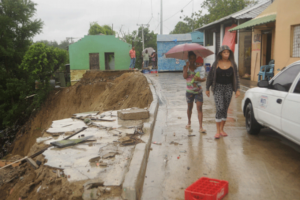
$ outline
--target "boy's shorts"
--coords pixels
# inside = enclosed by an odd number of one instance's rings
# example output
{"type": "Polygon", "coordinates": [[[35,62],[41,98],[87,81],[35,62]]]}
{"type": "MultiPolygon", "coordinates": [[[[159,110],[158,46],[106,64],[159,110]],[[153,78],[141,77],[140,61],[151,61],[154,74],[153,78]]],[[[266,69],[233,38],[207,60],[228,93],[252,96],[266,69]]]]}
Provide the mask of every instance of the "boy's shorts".
{"type": "Polygon", "coordinates": [[[193,93],[186,92],[186,99],[187,103],[192,103],[194,100],[196,104],[196,102],[202,102],[203,104],[203,93],[201,92],[197,94],[193,94],[193,93]]]}

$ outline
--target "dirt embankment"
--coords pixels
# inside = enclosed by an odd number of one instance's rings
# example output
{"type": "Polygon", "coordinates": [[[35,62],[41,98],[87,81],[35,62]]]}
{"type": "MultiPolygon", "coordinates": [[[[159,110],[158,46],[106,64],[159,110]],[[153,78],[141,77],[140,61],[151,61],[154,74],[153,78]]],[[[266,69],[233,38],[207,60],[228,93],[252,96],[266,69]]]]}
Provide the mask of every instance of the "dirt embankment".
{"type": "MultiPolygon", "coordinates": [[[[94,111],[101,111],[137,107],[143,108],[149,106],[153,100],[151,92],[146,79],[141,73],[137,72],[126,73],[118,72],[89,72],[84,75],[81,81],[71,87],[53,91],[35,117],[30,120],[17,139],[14,144],[12,154],[19,156],[14,156],[15,161],[27,155],[31,155],[44,147],[43,145],[34,145],[37,137],[42,136],[45,130],[51,125],[52,121],[70,117],[75,113],[94,111]]],[[[59,200],[72,199],[82,199],[83,188],[82,186],[85,181],[70,183],[65,176],[58,178],[55,170],[42,164],[39,169],[35,170],[27,163],[17,167],[0,170],[0,199],[51,199],[59,200]]],[[[112,188],[111,196],[119,196],[121,188],[112,188]]],[[[42,154],[33,159],[38,160],[45,164],[46,161],[42,154]]]]}
{"type": "Polygon", "coordinates": [[[93,111],[100,111],[119,109],[134,107],[138,107],[142,108],[147,107],[152,103],[152,95],[146,79],[141,73],[137,72],[128,73],[118,72],[108,72],[88,72],[83,76],[82,80],[71,87],[53,91],[35,117],[28,122],[22,132],[19,133],[16,140],[13,145],[12,154],[17,155],[24,156],[28,154],[30,149],[35,142],[37,137],[40,137],[47,128],[51,125],[52,121],[70,117],[75,113],[93,111]]]}

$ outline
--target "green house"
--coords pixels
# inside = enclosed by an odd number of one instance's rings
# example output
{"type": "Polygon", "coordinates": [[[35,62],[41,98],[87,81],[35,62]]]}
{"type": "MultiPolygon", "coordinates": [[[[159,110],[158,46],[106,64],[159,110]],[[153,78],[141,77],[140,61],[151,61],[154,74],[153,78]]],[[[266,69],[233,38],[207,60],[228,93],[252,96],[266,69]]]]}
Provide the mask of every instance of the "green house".
{"type": "Polygon", "coordinates": [[[71,81],[72,85],[79,81],[85,72],[89,70],[125,70],[129,69],[130,61],[129,51],[133,46],[120,40],[112,35],[88,35],[83,38],[69,46],[70,71],[71,81]]]}

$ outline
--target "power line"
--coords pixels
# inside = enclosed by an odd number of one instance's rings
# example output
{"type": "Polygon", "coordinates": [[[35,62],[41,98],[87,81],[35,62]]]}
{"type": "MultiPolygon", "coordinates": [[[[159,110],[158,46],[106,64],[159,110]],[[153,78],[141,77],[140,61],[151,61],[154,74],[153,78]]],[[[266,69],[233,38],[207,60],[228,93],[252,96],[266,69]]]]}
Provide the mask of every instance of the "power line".
{"type": "Polygon", "coordinates": [[[155,32],[158,28],[160,24],[159,22],[157,26],[154,30],[155,32]]]}
{"type": "Polygon", "coordinates": [[[194,1],[192,0],[181,9],[173,15],[170,17],[164,20],[165,21],[166,21],[173,17],[180,12],[182,11],[180,10],[182,10],[186,7],[192,2],[194,1]]]}
{"type": "Polygon", "coordinates": [[[140,16],[142,4],[142,0],[140,0],[141,2],[139,11],[138,22],[139,23],[140,16]]]}
{"type": "Polygon", "coordinates": [[[153,17],[152,2],[152,0],[151,1],[151,18],[147,24],[149,24],[151,21],[153,17]]]}

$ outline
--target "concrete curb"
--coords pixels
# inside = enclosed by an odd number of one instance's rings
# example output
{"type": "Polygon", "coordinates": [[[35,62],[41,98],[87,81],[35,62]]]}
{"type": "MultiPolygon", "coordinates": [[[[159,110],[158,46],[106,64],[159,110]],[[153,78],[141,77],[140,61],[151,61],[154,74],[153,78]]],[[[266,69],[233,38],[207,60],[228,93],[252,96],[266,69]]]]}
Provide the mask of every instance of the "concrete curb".
{"type": "Polygon", "coordinates": [[[152,92],[153,100],[149,108],[149,112],[150,116],[149,122],[145,122],[143,125],[144,136],[141,138],[147,143],[140,143],[136,145],[132,159],[130,164],[129,169],[125,177],[123,184],[122,198],[125,200],[139,200],[141,197],[143,186],[145,174],[147,166],[147,162],[149,154],[152,138],[153,129],[154,127],[158,109],[158,97],[150,79],[146,76],[151,92],[152,92]]]}

